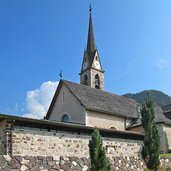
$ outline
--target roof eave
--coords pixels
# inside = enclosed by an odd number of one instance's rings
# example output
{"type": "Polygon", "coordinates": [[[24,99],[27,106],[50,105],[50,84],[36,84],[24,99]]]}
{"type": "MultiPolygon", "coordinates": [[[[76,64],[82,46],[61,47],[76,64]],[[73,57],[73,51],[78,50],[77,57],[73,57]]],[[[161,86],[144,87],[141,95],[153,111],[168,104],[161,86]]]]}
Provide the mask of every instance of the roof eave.
{"type": "Polygon", "coordinates": [[[121,113],[117,113],[116,111],[116,113],[104,111],[92,108],[86,107],[85,108],[86,110],[98,112],[104,114],[104,113],[107,114],[116,116],[121,117],[123,117],[127,119],[134,119],[138,117],[139,116],[136,117],[132,116],[128,116],[121,113]]]}
{"type": "MultiPolygon", "coordinates": [[[[69,123],[57,122],[52,121],[48,120],[42,120],[27,118],[15,116],[9,115],[0,114],[0,118],[1,122],[3,120],[12,121],[15,127],[16,126],[24,126],[34,128],[43,128],[50,129],[48,128],[59,129],[65,131],[71,131],[72,133],[72,130],[82,131],[86,131],[90,133],[92,133],[94,129],[94,127],[85,126],[85,125],[69,123]]],[[[98,128],[100,132],[104,133],[102,134],[108,133],[112,134],[113,133],[119,135],[137,136],[143,138],[144,134],[131,131],[124,131],[114,130],[110,129],[98,128]]]]}
{"type": "Polygon", "coordinates": [[[60,80],[55,92],[52,100],[48,109],[46,116],[45,115],[44,119],[49,119],[50,115],[52,111],[57,98],[62,85],[62,80],[60,80]]]}

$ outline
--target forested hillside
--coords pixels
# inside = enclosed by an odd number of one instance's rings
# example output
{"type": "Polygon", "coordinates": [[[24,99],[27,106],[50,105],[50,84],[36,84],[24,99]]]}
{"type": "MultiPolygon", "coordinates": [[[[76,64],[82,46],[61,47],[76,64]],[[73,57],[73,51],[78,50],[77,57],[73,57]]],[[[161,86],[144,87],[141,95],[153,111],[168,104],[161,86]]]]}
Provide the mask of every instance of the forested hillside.
{"type": "Polygon", "coordinates": [[[154,103],[155,103],[162,107],[167,105],[170,104],[171,104],[171,97],[164,93],[160,91],[154,90],[144,90],[144,91],[134,94],[129,93],[124,95],[124,96],[135,99],[136,101],[140,103],[144,103],[148,93],[149,93],[154,103]]]}

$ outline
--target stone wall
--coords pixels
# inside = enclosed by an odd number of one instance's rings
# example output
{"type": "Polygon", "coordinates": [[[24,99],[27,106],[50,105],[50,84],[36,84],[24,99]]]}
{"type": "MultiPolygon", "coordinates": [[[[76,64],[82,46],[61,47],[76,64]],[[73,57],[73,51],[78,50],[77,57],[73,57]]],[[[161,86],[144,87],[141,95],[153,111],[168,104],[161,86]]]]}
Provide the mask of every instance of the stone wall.
{"type": "MultiPolygon", "coordinates": [[[[80,135],[76,132],[72,132],[70,133],[58,131],[51,131],[34,129],[28,128],[30,129],[24,128],[14,128],[12,132],[12,155],[18,155],[23,156],[27,155],[34,156],[53,156],[60,155],[67,156],[84,157],[88,157],[89,155],[89,149],[88,145],[90,136],[89,135],[81,134],[80,135]]],[[[103,137],[103,144],[106,149],[108,157],[112,158],[113,157],[122,157],[129,156],[127,157],[135,156],[135,157],[139,155],[140,151],[141,151],[142,141],[125,139],[103,137]]]]}
{"type": "MultiPolygon", "coordinates": [[[[90,162],[88,158],[82,157],[84,158],[70,157],[65,157],[57,156],[53,157],[49,156],[46,157],[42,156],[31,157],[25,156],[26,157],[19,156],[11,157],[8,155],[4,155],[6,156],[0,156],[0,170],[3,171],[88,171],[90,167],[90,162]]],[[[143,171],[145,167],[145,165],[142,160],[138,157],[130,157],[125,158],[121,157],[116,157],[110,160],[111,164],[111,171],[131,171],[129,170],[136,171],[143,171]]],[[[162,166],[166,168],[170,167],[171,158],[165,158],[161,159],[162,166]]]]}
{"type": "Polygon", "coordinates": [[[12,143],[11,138],[11,123],[6,123],[8,122],[4,121],[0,123],[0,155],[6,154],[10,154],[11,150],[11,141],[12,143]]]}
{"type": "MultiPolygon", "coordinates": [[[[157,127],[159,132],[161,143],[161,147],[160,145],[161,151],[161,153],[169,153],[171,149],[171,126],[163,124],[164,123],[157,123],[157,127]]],[[[128,130],[141,133],[144,133],[143,127],[142,126],[138,126],[130,129],[128,130]]]]}

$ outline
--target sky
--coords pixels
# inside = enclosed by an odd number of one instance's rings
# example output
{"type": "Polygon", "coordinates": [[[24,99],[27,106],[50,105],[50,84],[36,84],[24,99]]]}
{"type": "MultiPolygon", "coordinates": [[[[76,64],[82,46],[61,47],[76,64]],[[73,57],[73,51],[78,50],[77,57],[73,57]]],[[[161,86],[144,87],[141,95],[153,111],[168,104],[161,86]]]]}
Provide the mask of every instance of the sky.
{"type": "Polygon", "coordinates": [[[41,118],[45,115],[59,81],[59,74],[62,69],[63,73],[63,79],[79,83],[79,76],[83,55],[87,40],[89,16],[89,5],[92,4],[92,13],[94,30],[96,43],[103,67],[105,71],[105,90],[120,95],[127,93],[136,93],[146,89],[153,89],[162,91],[171,96],[171,12],[171,1],[167,0],[163,1],[159,0],[97,0],[29,0],[1,0],[0,3],[0,102],[0,113],[39,118],[41,118]]]}

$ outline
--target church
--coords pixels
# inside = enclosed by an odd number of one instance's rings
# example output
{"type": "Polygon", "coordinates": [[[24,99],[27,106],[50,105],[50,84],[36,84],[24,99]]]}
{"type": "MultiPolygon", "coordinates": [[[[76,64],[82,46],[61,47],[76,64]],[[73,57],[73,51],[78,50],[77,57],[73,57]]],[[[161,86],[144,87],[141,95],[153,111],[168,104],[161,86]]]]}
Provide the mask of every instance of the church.
{"type": "MultiPolygon", "coordinates": [[[[45,119],[49,120],[80,124],[87,126],[94,127],[110,129],[125,131],[130,131],[143,132],[143,128],[141,126],[141,116],[140,112],[141,104],[139,104],[134,100],[129,98],[104,91],[104,72],[96,44],[95,39],[93,28],[91,9],[90,8],[89,21],[88,35],[87,42],[87,47],[84,53],[83,59],[81,67],[80,78],[80,84],[79,84],[64,80],[61,80],[53,98],[45,119]]],[[[160,135],[162,140],[162,151],[167,152],[171,149],[171,140],[168,138],[171,137],[171,121],[167,116],[166,118],[168,112],[162,110],[162,108],[155,104],[155,108],[156,122],[160,131],[160,135]]]]}
{"type": "MultiPolygon", "coordinates": [[[[141,152],[144,136],[144,132],[141,123],[141,104],[138,103],[133,99],[104,91],[104,72],[96,44],[94,35],[91,8],[89,14],[89,21],[87,47],[84,53],[80,74],[80,84],[65,80],[60,80],[59,84],[46,115],[43,119],[34,119],[0,114],[0,137],[2,144],[0,151],[1,155],[22,156],[20,157],[31,156],[39,160],[40,156],[51,156],[50,161],[62,160],[64,163],[59,165],[63,167],[65,160],[61,159],[60,156],[67,157],[66,162],[71,160],[70,167],[78,167],[77,163],[75,164],[73,160],[79,159],[87,161],[82,166],[82,170],[88,170],[88,166],[87,162],[89,155],[88,143],[91,135],[95,127],[98,128],[103,138],[103,143],[107,153],[107,156],[113,161],[118,160],[118,165],[113,165],[114,169],[119,168],[130,168],[143,170],[143,164],[139,157],[141,152]],[[130,156],[135,160],[129,160],[130,156]],[[126,163],[120,161],[128,160],[126,163]],[[133,166],[132,162],[137,164],[133,166]]],[[[167,117],[171,110],[163,110],[162,108],[155,104],[155,120],[158,127],[161,139],[161,152],[166,153],[171,150],[171,120],[167,117]]],[[[49,164],[48,166],[42,165],[41,168],[45,169],[53,166],[49,164]]],[[[23,161],[31,159],[27,158],[23,161]]],[[[79,170],[78,168],[74,170],[79,170]]]]}
{"type": "Polygon", "coordinates": [[[104,91],[104,72],[96,44],[95,39],[93,28],[92,17],[91,11],[90,10],[89,19],[89,25],[88,32],[87,47],[84,53],[83,59],[81,67],[80,78],[80,84],[79,84],[64,80],[60,80],[60,82],[53,98],[45,119],[49,120],[80,124],[87,126],[98,127],[103,128],[120,130],[124,131],[128,126],[134,118],[138,118],[140,114],[139,113],[139,105],[133,100],[126,97],[120,96],[104,91]]]}

